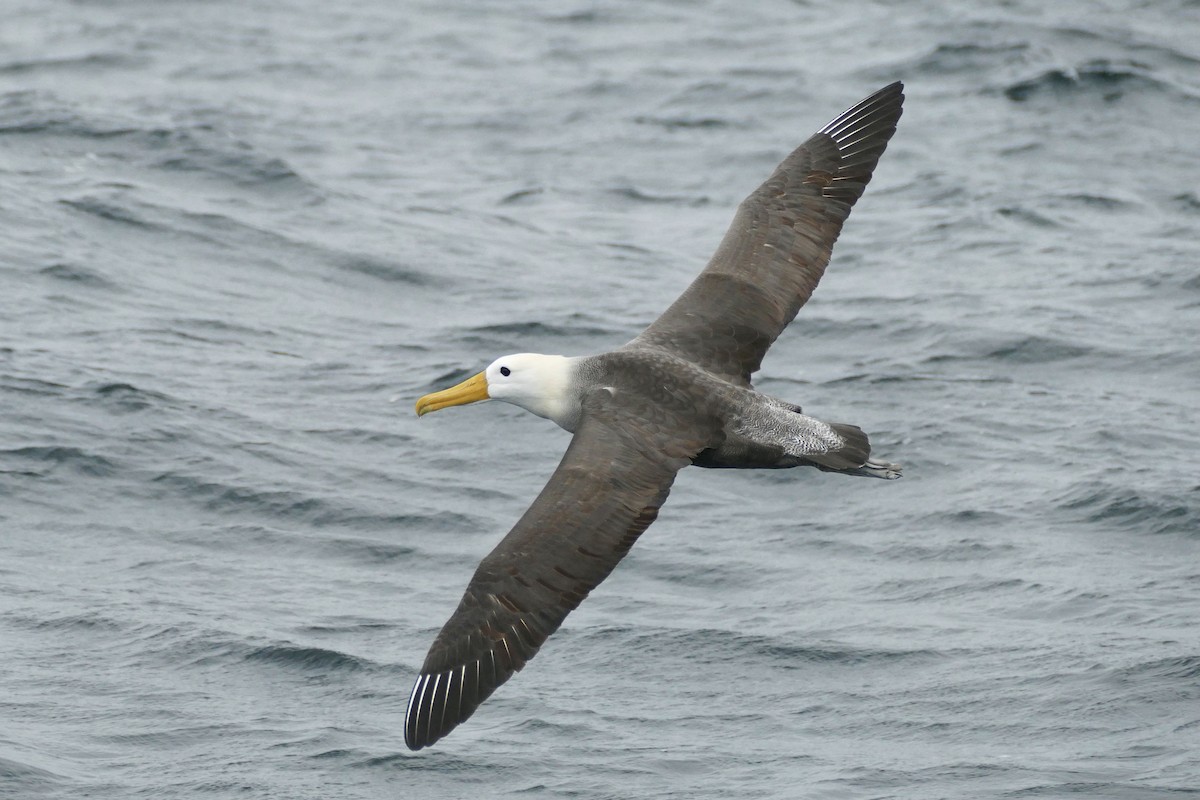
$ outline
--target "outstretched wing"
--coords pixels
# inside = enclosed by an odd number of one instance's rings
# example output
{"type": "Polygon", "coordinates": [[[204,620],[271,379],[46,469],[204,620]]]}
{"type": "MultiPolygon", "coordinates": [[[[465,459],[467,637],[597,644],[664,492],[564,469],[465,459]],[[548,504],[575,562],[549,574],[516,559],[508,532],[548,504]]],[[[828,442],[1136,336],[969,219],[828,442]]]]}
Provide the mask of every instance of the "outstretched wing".
{"type": "Polygon", "coordinates": [[[434,641],[410,697],[405,724],[405,742],[413,751],[431,745],[468,718],[492,692],[525,665],[568,615],[611,571],[658,514],[678,470],[708,444],[702,432],[684,430],[668,412],[641,404],[635,409],[624,406],[605,388],[587,398],[574,438],[550,481],[514,528],[480,564],[459,605],[434,641]]]}
{"type": "Polygon", "coordinates": [[[626,347],[651,346],[672,352],[730,380],[748,385],[767,350],[812,294],[828,263],[833,246],[853,205],[862,194],[902,112],[903,86],[898,82],[885,87],[833,120],[786,158],[767,181],[743,201],[730,228],[707,267],[669,309],[626,347]]]}

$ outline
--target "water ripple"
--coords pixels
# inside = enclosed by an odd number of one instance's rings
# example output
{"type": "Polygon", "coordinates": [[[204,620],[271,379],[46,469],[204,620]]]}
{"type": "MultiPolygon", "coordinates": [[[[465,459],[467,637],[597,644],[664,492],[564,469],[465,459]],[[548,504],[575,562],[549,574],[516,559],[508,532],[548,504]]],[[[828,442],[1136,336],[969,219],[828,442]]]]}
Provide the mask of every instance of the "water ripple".
{"type": "Polygon", "coordinates": [[[1100,481],[1079,482],[1057,500],[1058,507],[1069,514],[1071,518],[1086,522],[1161,535],[1178,535],[1193,538],[1200,536],[1200,484],[1184,494],[1142,490],[1100,481]]]}

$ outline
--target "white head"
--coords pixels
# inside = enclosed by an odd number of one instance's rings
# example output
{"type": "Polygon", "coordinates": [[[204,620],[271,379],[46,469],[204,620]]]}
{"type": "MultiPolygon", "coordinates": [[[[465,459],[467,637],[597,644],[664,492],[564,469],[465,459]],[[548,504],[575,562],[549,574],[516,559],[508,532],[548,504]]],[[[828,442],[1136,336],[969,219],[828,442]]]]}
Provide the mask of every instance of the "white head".
{"type": "Polygon", "coordinates": [[[502,357],[494,361],[482,372],[451,388],[424,396],[417,401],[416,408],[418,416],[452,406],[467,404],[489,399],[501,400],[521,407],[535,414],[552,420],[565,427],[575,418],[578,412],[578,399],[570,392],[573,376],[574,359],[555,355],[521,353],[502,357]]]}

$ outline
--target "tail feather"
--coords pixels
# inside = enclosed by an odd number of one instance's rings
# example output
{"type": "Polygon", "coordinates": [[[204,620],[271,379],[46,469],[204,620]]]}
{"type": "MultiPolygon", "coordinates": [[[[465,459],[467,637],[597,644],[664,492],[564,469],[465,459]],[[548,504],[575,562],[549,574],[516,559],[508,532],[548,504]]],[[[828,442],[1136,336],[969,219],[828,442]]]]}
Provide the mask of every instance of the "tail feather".
{"type": "Polygon", "coordinates": [[[882,461],[876,461],[869,458],[871,449],[868,437],[859,427],[840,423],[828,423],[843,441],[843,446],[839,449],[820,454],[808,454],[804,457],[820,470],[860,476],[883,478],[891,480],[901,477],[902,469],[900,465],[882,461]]]}

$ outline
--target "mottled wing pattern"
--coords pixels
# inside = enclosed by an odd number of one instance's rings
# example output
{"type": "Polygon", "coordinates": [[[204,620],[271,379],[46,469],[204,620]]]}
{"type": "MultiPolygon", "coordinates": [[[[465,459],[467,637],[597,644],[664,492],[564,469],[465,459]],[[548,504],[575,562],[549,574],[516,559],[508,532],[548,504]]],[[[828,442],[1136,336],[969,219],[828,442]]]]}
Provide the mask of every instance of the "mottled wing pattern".
{"type": "Polygon", "coordinates": [[[678,471],[710,442],[703,432],[640,398],[627,398],[639,406],[628,408],[607,389],[597,389],[585,400],[583,413],[572,442],[548,484],[514,528],[480,564],[459,605],[436,638],[410,696],[405,725],[405,743],[414,751],[432,744],[468,718],[495,689],[523,667],[568,615],[612,570],[646,528],[654,521],[678,471]]]}
{"type": "Polygon", "coordinates": [[[707,267],[668,310],[626,347],[653,346],[675,353],[730,380],[748,385],[767,350],[812,294],[828,263],[832,249],[851,208],[863,192],[902,112],[902,84],[898,82],[885,87],[833,120],[786,158],[765,183],[743,201],[730,228],[707,267]]]}

